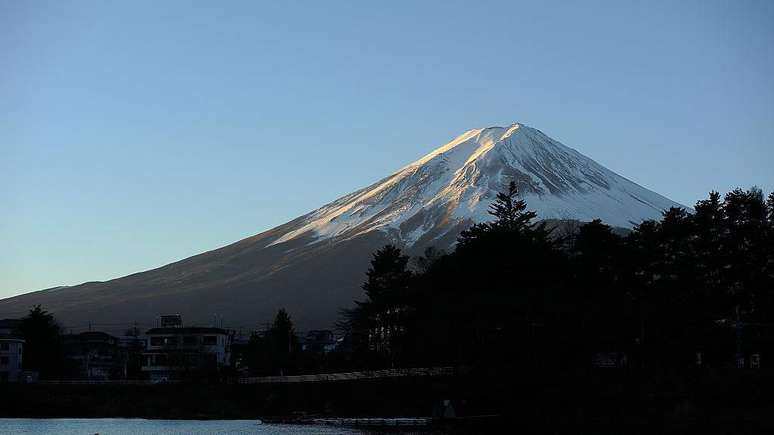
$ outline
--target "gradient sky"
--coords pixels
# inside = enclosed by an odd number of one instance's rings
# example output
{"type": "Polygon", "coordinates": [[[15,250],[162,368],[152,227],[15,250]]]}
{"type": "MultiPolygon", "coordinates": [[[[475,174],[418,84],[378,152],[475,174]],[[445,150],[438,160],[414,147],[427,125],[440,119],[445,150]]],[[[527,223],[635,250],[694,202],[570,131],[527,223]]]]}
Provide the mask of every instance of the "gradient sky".
{"type": "Polygon", "coordinates": [[[721,191],[755,185],[771,192],[774,181],[774,1],[587,2],[433,2],[198,2],[20,1],[0,0],[0,298],[52,286],[108,279],[168,263],[261,232],[381,178],[471,128],[524,122],[642,185],[690,206],[712,189],[721,191]]]}

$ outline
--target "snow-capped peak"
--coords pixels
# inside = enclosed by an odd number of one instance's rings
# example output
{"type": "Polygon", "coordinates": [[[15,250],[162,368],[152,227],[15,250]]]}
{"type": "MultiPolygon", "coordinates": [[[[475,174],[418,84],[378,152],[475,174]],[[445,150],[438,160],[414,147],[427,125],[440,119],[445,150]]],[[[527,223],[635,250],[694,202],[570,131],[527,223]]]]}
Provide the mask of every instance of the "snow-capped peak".
{"type": "Polygon", "coordinates": [[[616,174],[576,151],[550,138],[538,130],[515,122],[508,127],[493,127],[468,130],[451,141],[379,182],[341,198],[301,218],[300,224],[271,243],[278,244],[303,235],[313,236],[315,241],[333,238],[349,238],[371,231],[385,231],[398,242],[409,246],[419,242],[426,244],[471,223],[489,220],[488,207],[498,192],[503,190],[510,181],[515,181],[522,196],[540,218],[575,219],[585,221],[599,218],[611,225],[629,227],[646,219],[658,218],[664,209],[680,205],[616,174]]]}

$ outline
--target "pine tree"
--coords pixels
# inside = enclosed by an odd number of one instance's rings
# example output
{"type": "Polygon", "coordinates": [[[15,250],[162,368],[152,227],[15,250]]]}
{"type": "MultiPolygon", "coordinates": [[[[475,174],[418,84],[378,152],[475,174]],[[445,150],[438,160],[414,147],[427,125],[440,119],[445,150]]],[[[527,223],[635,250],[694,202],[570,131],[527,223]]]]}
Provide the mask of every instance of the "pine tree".
{"type": "Polygon", "coordinates": [[[575,263],[580,266],[581,279],[598,286],[602,283],[611,284],[615,279],[616,266],[621,259],[621,249],[622,241],[621,237],[612,232],[612,228],[597,218],[591,222],[581,226],[576,237],[572,252],[575,258],[575,263]]]}
{"type": "Polygon", "coordinates": [[[371,302],[377,305],[388,305],[393,303],[402,296],[408,283],[410,277],[410,273],[407,269],[409,257],[402,254],[401,250],[393,245],[386,245],[375,253],[372,258],[371,265],[367,273],[367,281],[363,284],[363,289],[371,302]]]}
{"type": "Polygon", "coordinates": [[[735,304],[735,316],[739,317],[754,311],[756,295],[766,290],[765,273],[768,253],[772,250],[762,235],[766,233],[767,221],[767,208],[761,189],[752,188],[746,191],[738,188],[726,194],[723,207],[725,216],[724,227],[724,265],[721,276],[725,288],[730,292],[735,304]]]}
{"type": "Polygon", "coordinates": [[[522,199],[518,199],[518,190],[515,182],[511,181],[506,192],[499,192],[494,203],[490,205],[489,213],[496,218],[494,225],[508,230],[515,231],[523,230],[531,227],[531,221],[536,218],[537,214],[533,211],[527,209],[526,202],[522,199]]]}
{"type": "Polygon", "coordinates": [[[292,353],[295,347],[296,340],[296,334],[293,323],[290,316],[284,308],[281,308],[276,315],[270,330],[269,331],[273,344],[274,350],[279,353],[292,353]]]}
{"type": "Polygon", "coordinates": [[[770,227],[774,228],[774,191],[772,191],[769,195],[767,200],[767,204],[768,214],[767,214],[770,227]]]}
{"type": "Polygon", "coordinates": [[[695,284],[693,288],[695,293],[700,296],[704,312],[715,318],[723,317],[724,306],[728,295],[721,282],[721,274],[727,261],[724,257],[724,240],[726,236],[724,230],[724,216],[723,203],[718,192],[712,190],[706,199],[698,201],[694,208],[695,212],[692,217],[692,227],[691,256],[690,261],[693,269],[695,284]]]}
{"type": "Polygon", "coordinates": [[[365,353],[374,352],[394,364],[399,355],[406,329],[406,319],[410,314],[408,289],[412,275],[407,268],[409,257],[402,254],[400,249],[392,245],[386,245],[373,254],[370,267],[367,272],[367,279],[362,287],[368,299],[357,302],[355,308],[344,312],[345,320],[338,325],[351,334],[354,350],[363,357],[365,353]]]}
{"type": "Polygon", "coordinates": [[[20,331],[25,340],[23,362],[25,370],[39,371],[41,378],[55,378],[60,374],[63,361],[63,357],[60,340],[60,327],[52,314],[41,308],[41,305],[35,305],[22,320],[20,331]]]}
{"type": "Polygon", "coordinates": [[[496,218],[493,222],[479,223],[473,225],[468,229],[461,232],[458,238],[458,247],[463,249],[472,243],[492,237],[498,238],[503,237],[510,239],[519,238],[530,243],[542,243],[549,242],[550,231],[546,230],[546,224],[532,222],[538,216],[533,210],[527,210],[527,203],[518,197],[518,190],[515,182],[511,181],[506,192],[497,193],[495,202],[490,206],[489,214],[496,218]]]}
{"type": "Polygon", "coordinates": [[[270,358],[270,371],[283,375],[294,368],[294,356],[298,347],[298,341],[293,323],[287,311],[283,307],[277,313],[271,327],[267,333],[265,342],[269,347],[267,351],[270,358]]]}

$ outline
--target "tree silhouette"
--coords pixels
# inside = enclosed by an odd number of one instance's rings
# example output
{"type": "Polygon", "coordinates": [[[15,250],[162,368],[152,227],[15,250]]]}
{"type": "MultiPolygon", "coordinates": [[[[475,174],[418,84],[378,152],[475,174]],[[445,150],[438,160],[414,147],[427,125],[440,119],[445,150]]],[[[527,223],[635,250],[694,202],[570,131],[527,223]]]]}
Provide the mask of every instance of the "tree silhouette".
{"type": "Polygon", "coordinates": [[[63,365],[63,356],[60,339],[61,328],[52,314],[43,309],[40,305],[35,305],[21,321],[20,331],[25,340],[23,360],[24,369],[39,372],[41,378],[50,379],[58,377],[61,373],[63,365]]]}
{"type": "Polygon", "coordinates": [[[298,347],[298,341],[293,323],[290,316],[283,307],[277,313],[273,323],[268,333],[268,337],[273,371],[282,375],[293,369],[293,357],[298,347]]]}
{"type": "Polygon", "coordinates": [[[518,191],[515,181],[510,181],[507,192],[499,192],[494,203],[490,205],[489,213],[496,218],[495,225],[508,230],[522,230],[530,226],[532,220],[536,218],[537,214],[533,211],[527,209],[526,202],[522,199],[518,199],[518,191]]]}

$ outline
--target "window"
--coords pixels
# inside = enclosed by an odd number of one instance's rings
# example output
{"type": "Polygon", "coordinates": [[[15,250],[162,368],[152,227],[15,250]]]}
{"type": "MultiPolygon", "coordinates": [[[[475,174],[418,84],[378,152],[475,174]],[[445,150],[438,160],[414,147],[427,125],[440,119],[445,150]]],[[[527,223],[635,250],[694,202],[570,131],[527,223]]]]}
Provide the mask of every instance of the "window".
{"type": "Polygon", "coordinates": [[[204,336],[203,339],[203,344],[206,345],[217,345],[217,336],[204,336]]]}
{"type": "Polygon", "coordinates": [[[2,356],[4,357],[0,357],[0,366],[7,366],[9,361],[8,357],[6,356],[2,356]]]}
{"type": "Polygon", "coordinates": [[[188,346],[197,345],[198,343],[198,337],[196,336],[185,336],[183,339],[183,344],[188,346]]]}
{"type": "Polygon", "coordinates": [[[1,342],[3,343],[0,343],[0,350],[3,351],[8,351],[9,349],[9,343],[5,342],[1,342]]]}
{"type": "Polygon", "coordinates": [[[151,346],[156,346],[175,345],[179,342],[177,337],[151,337],[150,342],[151,346]]]}

